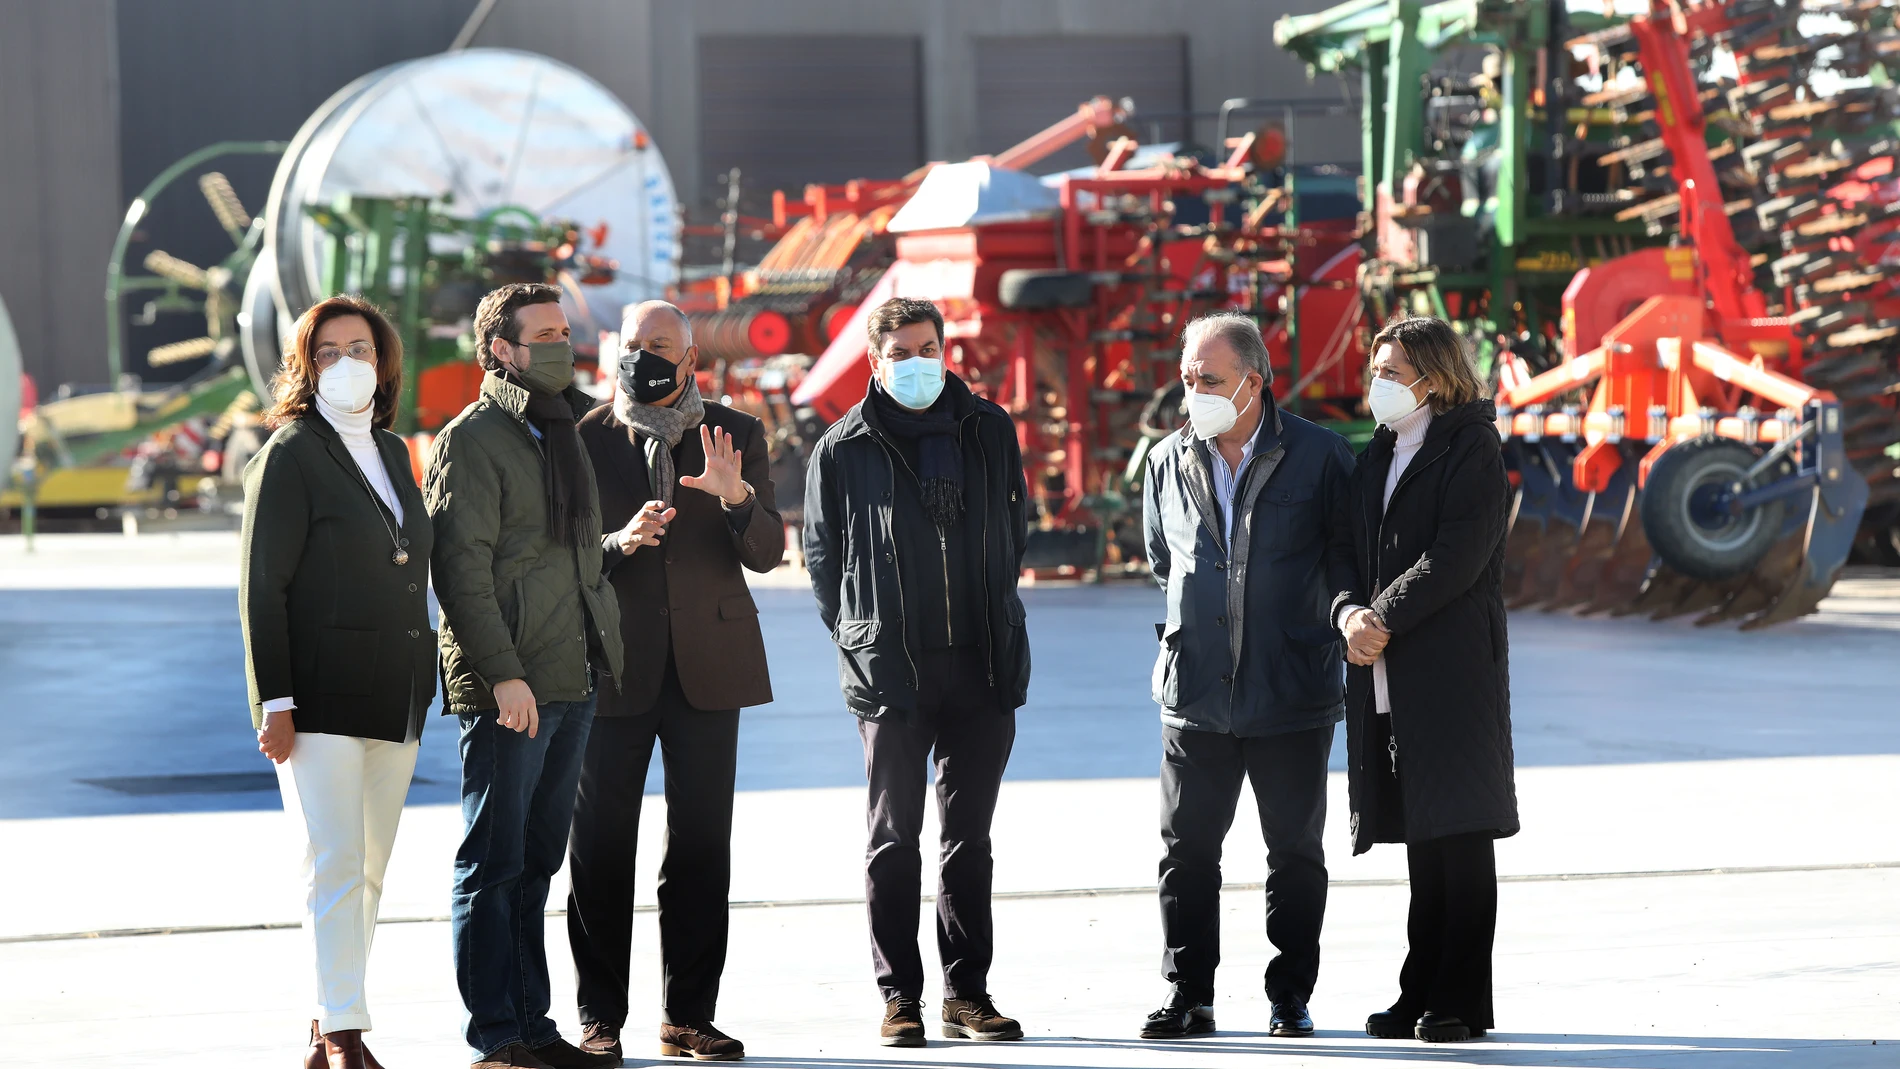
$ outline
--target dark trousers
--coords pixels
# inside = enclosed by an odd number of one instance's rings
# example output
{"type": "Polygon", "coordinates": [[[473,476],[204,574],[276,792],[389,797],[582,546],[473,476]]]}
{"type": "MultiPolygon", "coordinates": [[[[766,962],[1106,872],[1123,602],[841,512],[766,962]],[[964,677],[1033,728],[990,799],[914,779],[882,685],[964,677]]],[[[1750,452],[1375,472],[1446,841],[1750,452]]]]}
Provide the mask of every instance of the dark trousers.
{"type": "Polygon", "coordinates": [[[657,739],[664,766],[667,825],[657,891],[663,984],[663,1020],[677,1025],[712,1022],[727,952],[730,851],[739,711],[700,711],[689,706],[670,660],[655,707],[640,716],[597,718],[583,764],[569,850],[571,889],[566,920],[576,971],[580,1022],[626,1024],[635,894],[635,861],[646,774],[657,739]]]}
{"type": "Polygon", "coordinates": [[[929,766],[934,752],[941,831],[937,936],[944,975],[944,998],[980,999],[988,994],[987,976],[993,957],[991,824],[1003,774],[1016,736],[1014,711],[1003,709],[988,684],[981,650],[927,650],[919,666],[922,708],[906,720],[860,721],[868,785],[866,884],[869,921],[878,986],[885,1002],[897,997],[921,998],[925,976],[917,942],[921,888],[920,839],[929,766]]]}
{"type": "Polygon", "coordinates": [[[1409,950],[1400,974],[1401,995],[1397,1007],[1408,1017],[1426,1012],[1451,1013],[1473,1028],[1494,1028],[1491,974],[1491,960],[1497,916],[1497,884],[1493,833],[1486,831],[1449,836],[1406,845],[1411,896],[1407,930],[1409,950]]]}
{"type": "Polygon", "coordinates": [[[1163,858],[1158,877],[1164,939],[1163,975],[1181,996],[1211,1005],[1220,953],[1219,933],[1222,844],[1233,821],[1243,779],[1251,781],[1267,850],[1266,931],[1277,952],[1265,970],[1265,988],[1271,999],[1309,999],[1317,978],[1328,878],[1321,841],[1326,811],[1326,767],[1334,729],[1330,726],[1259,738],[1164,727],[1161,774],[1163,858]]]}
{"type": "Polygon", "coordinates": [[[578,778],[593,716],[594,698],[579,702],[540,702],[535,736],[501,727],[494,711],[460,716],[461,792],[465,834],[455,857],[451,928],[455,974],[466,1012],[465,1037],[472,1050],[487,1056],[516,1041],[536,1049],[559,1038],[549,1012],[551,996],[545,949],[545,911],[551,877],[560,868],[571,822],[578,778]]]}

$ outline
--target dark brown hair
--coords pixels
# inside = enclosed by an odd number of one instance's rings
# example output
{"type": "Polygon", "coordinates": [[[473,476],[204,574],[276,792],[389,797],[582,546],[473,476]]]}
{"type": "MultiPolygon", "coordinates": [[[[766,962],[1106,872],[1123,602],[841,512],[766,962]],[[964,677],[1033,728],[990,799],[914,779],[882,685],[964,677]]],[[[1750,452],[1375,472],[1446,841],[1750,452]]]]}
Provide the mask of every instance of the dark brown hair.
{"type": "Polygon", "coordinates": [[[874,356],[880,354],[884,336],[908,324],[929,322],[934,325],[940,347],[944,339],[944,318],[936,305],[930,301],[912,298],[893,298],[876,307],[867,319],[867,330],[870,352],[874,356]]]}
{"type": "Polygon", "coordinates": [[[1455,407],[1483,398],[1487,391],[1476,372],[1464,340],[1449,323],[1433,317],[1406,317],[1389,322],[1372,340],[1367,360],[1375,356],[1380,346],[1388,342],[1398,347],[1416,371],[1431,378],[1433,392],[1428,399],[1436,415],[1455,407]]]}
{"type": "Polygon", "coordinates": [[[496,370],[501,366],[492,352],[492,341],[498,338],[519,344],[519,327],[515,317],[520,309],[531,305],[561,302],[563,292],[554,285],[527,283],[512,283],[493,290],[482,298],[475,313],[474,327],[477,338],[477,362],[486,370],[496,370]]]}
{"type": "Polygon", "coordinates": [[[374,396],[373,425],[386,429],[393,426],[401,385],[404,355],[402,341],[386,316],[371,302],[358,294],[342,294],[317,302],[299,317],[293,329],[292,340],[271,383],[272,404],[259,417],[271,429],[282,427],[308,414],[314,406],[318,372],[316,367],[315,338],[323,325],[332,320],[350,316],[362,317],[367,323],[376,349],[377,387],[374,396]]]}

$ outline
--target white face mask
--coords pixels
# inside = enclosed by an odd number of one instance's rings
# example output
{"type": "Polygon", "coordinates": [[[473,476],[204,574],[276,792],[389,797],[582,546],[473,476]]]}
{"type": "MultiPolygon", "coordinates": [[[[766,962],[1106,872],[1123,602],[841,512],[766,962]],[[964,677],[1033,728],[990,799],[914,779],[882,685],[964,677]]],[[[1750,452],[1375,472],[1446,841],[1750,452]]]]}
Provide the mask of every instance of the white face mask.
{"type": "Polygon", "coordinates": [[[356,413],[366,408],[373,400],[377,384],[377,370],[373,363],[345,356],[319,374],[318,393],[329,404],[344,412],[356,413]]]}
{"type": "MultiPolygon", "coordinates": [[[[1205,440],[1214,438],[1233,428],[1242,414],[1251,408],[1253,403],[1251,399],[1245,409],[1236,409],[1232,397],[1211,393],[1191,392],[1187,393],[1189,421],[1196,437],[1205,440]]],[[[1245,376],[1236,387],[1233,397],[1244,387],[1245,376]]]]}
{"type": "Polygon", "coordinates": [[[1411,384],[1401,384],[1396,381],[1379,377],[1374,378],[1368,390],[1367,401],[1372,414],[1378,422],[1388,426],[1416,410],[1422,403],[1412,392],[1412,386],[1422,379],[1422,374],[1411,384]]]}
{"type": "Polygon", "coordinates": [[[903,360],[888,360],[883,363],[886,370],[884,385],[888,393],[906,408],[918,411],[932,408],[945,385],[945,368],[941,358],[914,356],[903,360]]]}

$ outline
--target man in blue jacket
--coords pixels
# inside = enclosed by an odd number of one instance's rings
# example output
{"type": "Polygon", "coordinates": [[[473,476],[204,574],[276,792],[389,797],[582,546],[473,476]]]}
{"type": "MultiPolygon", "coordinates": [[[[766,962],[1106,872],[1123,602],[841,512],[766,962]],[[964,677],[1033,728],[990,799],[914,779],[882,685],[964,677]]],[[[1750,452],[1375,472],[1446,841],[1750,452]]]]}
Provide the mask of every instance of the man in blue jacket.
{"type": "Polygon", "coordinates": [[[1251,780],[1267,850],[1267,933],[1277,952],[1264,976],[1275,1036],[1310,1036],[1314,1028],[1306,1007],[1316,980],[1328,878],[1321,841],[1326,809],[1327,763],[1335,725],[1343,716],[1343,666],[1338,634],[1327,620],[1330,592],[1352,577],[1352,561],[1328,555],[1329,533],[1342,517],[1354,458],[1344,438],[1275,406],[1267,351],[1256,322],[1240,313],[1218,312],[1195,320],[1184,330],[1182,370],[1190,425],[1159,443],[1151,456],[1144,488],[1145,541],[1154,576],[1167,597],[1152,688],[1163,719],[1162,826],[1165,854],[1158,874],[1170,999],[1142,1023],[1143,1038],[1177,1038],[1214,1031],[1213,986],[1219,955],[1220,856],[1244,779],[1251,780]]]}

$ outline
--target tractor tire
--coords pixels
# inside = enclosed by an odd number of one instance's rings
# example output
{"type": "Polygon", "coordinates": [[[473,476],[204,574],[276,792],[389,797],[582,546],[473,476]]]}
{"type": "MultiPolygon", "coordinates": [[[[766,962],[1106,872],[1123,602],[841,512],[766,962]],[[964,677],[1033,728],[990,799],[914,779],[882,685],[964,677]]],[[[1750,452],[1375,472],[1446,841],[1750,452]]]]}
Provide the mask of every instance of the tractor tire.
{"type": "Polygon", "coordinates": [[[1088,273],[1041,269],[1013,269],[1003,272],[999,279],[999,300],[1003,307],[1012,310],[1042,310],[1055,308],[1088,306],[1093,296],[1094,284],[1088,273]]]}
{"type": "MultiPolygon", "coordinates": [[[[1736,440],[1708,437],[1683,442],[1667,450],[1651,468],[1639,507],[1644,532],[1663,563],[1691,578],[1712,581],[1729,579],[1754,569],[1780,536],[1786,509],[1786,499],[1771,500],[1738,516],[1727,515],[1721,503],[1759,457],[1755,450],[1736,440]]],[[[1744,487],[1752,490],[1774,480],[1770,471],[1744,487]]]]}

